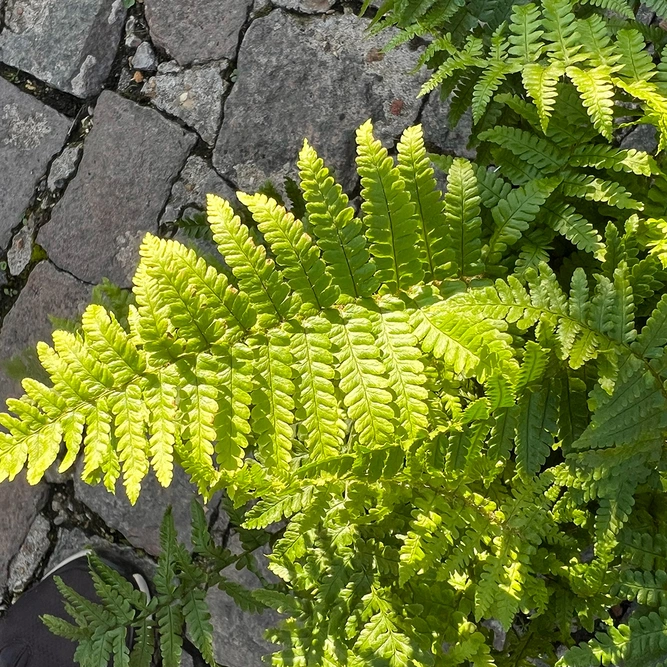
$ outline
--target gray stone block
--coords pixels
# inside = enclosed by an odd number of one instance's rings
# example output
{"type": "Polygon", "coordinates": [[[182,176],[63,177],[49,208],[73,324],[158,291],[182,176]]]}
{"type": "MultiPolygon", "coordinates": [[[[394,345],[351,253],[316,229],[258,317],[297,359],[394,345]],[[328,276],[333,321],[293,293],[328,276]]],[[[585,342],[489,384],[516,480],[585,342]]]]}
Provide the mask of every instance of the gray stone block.
{"type": "Polygon", "coordinates": [[[193,207],[202,211],[206,211],[206,194],[215,194],[230,202],[233,206],[238,203],[234,192],[215,171],[201,157],[193,156],[188,159],[178,179],[172,188],[171,194],[166,207],[161,221],[165,223],[176,222],[186,209],[193,207]]]}
{"type": "Polygon", "coordinates": [[[211,145],[215,143],[222,115],[222,100],[228,84],[223,80],[218,64],[200,66],[168,73],[159,73],[145,84],[142,90],[156,107],[180,119],[197,131],[204,141],[211,145]]]}
{"type": "Polygon", "coordinates": [[[138,247],[145,232],[157,232],[157,223],[171,187],[195,141],[195,137],[154,110],[140,106],[114,93],[105,91],[101,96],[95,111],[93,128],[85,143],[83,156],[76,176],[69,185],[63,198],[54,208],[50,222],[40,230],[38,241],[47,251],[51,260],[59,267],[88,282],[96,283],[105,277],[123,286],[129,285],[138,261],[138,247]]]}
{"type": "Polygon", "coordinates": [[[22,592],[30,582],[42,560],[48,551],[50,546],[49,536],[50,524],[48,520],[39,514],[33,522],[22,546],[16,557],[12,560],[9,570],[9,578],[8,585],[11,592],[16,593],[22,592]]]}
{"type": "Polygon", "coordinates": [[[44,261],[37,265],[32,271],[15,304],[5,318],[0,333],[0,406],[9,396],[19,397],[23,392],[18,378],[19,374],[39,377],[41,367],[38,362],[34,350],[36,343],[40,341],[51,342],[51,333],[53,328],[48,316],[53,316],[64,319],[75,319],[81,314],[90,300],[91,288],[67,274],[57,270],[50,262],[44,261]]]}
{"type": "Polygon", "coordinates": [[[253,22],[245,35],[238,59],[238,78],[225,104],[223,122],[214,154],[214,164],[218,172],[246,191],[254,191],[268,179],[280,182],[285,175],[296,176],[296,158],[306,136],[348,189],[356,182],[355,158],[355,129],[370,118],[374,121],[377,137],[391,144],[406,127],[414,123],[422,104],[416,97],[423,77],[410,74],[420,55],[404,46],[384,55],[378,51],[390,36],[371,37],[365,32],[369,22],[351,14],[317,17],[299,17],[276,9],[267,16],[253,22]]]}
{"type": "Polygon", "coordinates": [[[164,49],[182,65],[236,57],[240,32],[247,18],[253,0],[191,0],[187,3],[170,0],[145,0],[146,14],[153,42],[164,49]]]}
{"type": "Polygon", "coordinates": [[[278,7],[286,9],[295,10],[300,12],[312,14],[325,12],[333,8],[335,4],[335,0],[273,0],[273,3],[278,7]]]}
{"type": "Polygon", "coordinates": [[[25,210],[29,205],[38,182],[45,174],[48,165],[53,156],[60,151],[66,139],[71,122],[65,117],[0,77],[0,249],[6,249],[11,238],[11,230],[21,222],[25,210]]]}
{"type": "Polygon", "coordinates": [[[466,111],[456,126],[452,128],[449,127],[449,116],[450,100],[440,100],[440,91],[437,90],[430,94],[421,117],[425,140],[429,146],[433,147],[444,153],[472,159],[476,158],[476,150],[467,147],[472,131],[472,116],[470,110],[466,111]]]}
{"type": "MultiPolygon", "coordinates": [[[[214,645],[216,661],[227,667],[264,667],[262,657],[275,651],[279,648],[263,638],[266,630],[277,625],[282,616],[270,609],[259,614],[242,611],[230,596],[217,588],[209,591],[207,599],[211,612],[214,635],[214,645]]],[[[252,590],[261,586],[258,578],[247,569],[237,570],[233,565],[221,572],[226,578],[252,590]]],[[[265,576],[270,580],[275,580],[275,576],[268,570],[266,557],[269,548],[262,548],[254,552],[258,565],[265,576]]],[[[241,549],[238,536],[233,534],[228,546],[233,553],[240,553],[241,549]]]]}
{"type": "Polygon", "coordinates": [[[122,0],[7,0],[5,15],[5,28],[0,37],[0,61],[29,73],[54,87],[82,98],[97,94],[102,88],[111,68],[118,46],[125,15],[122,0]]]}
{"type": "MultiPolygon", "coordinates": [[[[189,481],[181,467],[175,467],[173,480],[170,486],[165,488],[160,485],[152,473],[144,480],[140,497],[132,507],[119,480],[115,495],[109,493],[103,485],[91,486],[82,481],[80,476],[81,464],[79,469],[75,475],[75,496],[100,517],[109,527],[119,531],[134,546],[142,549],[154,556],[159,555],[160,549],[159,533],[164,513],[171,504],[175,523],[180,539],[188,545],[191,532],[191,503],[196,494],[196,489],[189,481]]],[[[217,500],[208,505],[210,512],[217,500]]]]}
{"type": "Polygon", "coordinates": [[[4,482],[0,484],[0,534],[2,538],[0,542],[0,592],[4,591],[8,581],[8,570],[10,562],[19,552],[37,515],[44,505],[47,495],[47,487],[42,484],[35,486],[29,486],[22,475],[11,482],[4,482]]]}

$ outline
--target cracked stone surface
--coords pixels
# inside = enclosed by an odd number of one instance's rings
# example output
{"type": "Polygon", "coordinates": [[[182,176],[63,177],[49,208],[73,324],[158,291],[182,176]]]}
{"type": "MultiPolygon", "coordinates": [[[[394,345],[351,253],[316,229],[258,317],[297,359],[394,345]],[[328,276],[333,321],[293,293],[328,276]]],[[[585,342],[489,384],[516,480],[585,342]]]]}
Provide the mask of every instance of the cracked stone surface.
{"type": "Polygon", "coordinates": [[[235,58],[241,30],[245,23],[252,4],[252,0],[191,0],[186,3],[169,0],[145,0],[147,18],[153,42],[183,65],[227,58],[231,59],[235,58]]]}
{"type": "Polygon", "coordinates": [[[238,79],[225,104],[225,115],[214,154],[214,167],[243,190],[254,191],[270,179],[280,183],[285,175],[296,176],[295,161],[305,136],[334,170],[344,187],[350,188],[356,180],[354,161],[356,128],[370,117],[374,119],[378,138],[390,142],[415,121],[422,103],[416,99],[421,79],[407,73],[416,64],[419,54],[403,46],[384,56],[378,52],[386,37],[369,39],[365,31],[368,22],[349,14],[307,18],[277,10],[253,22],[245,35],[238,59],[238,79]]]}
{"type": "Polygon", "coordinates": [[[651,153],[655,153],[658,146],[658,140],[656,126],[642,124],[631,130],[625,138],[621,141],[620,147],[624,149],[634,149],[651,153]]]}
{"type": "Polygon", "coordinates": [[[0,249],[6,249],[11,237],[11,230],[21,222],[25,210],[29,205],[38,182],[44,175],[51,158],[60,151],[66,139],[71,121],[0,77],[0,184],[0,249]]]}
{"type": "Polygon", "coordinates": [[[465,113],[459,122],[453,129],[448,126],[450,100],[440,100],[439,90],[429,94],[427,102],[422,113],[421,122],[423,127],[425,142],[442,153],[474,159],[477,151],[467,148],[467,143],[472,131],[472,116],[470,110],[465,113]]]}
{"type": "Polygon", "coordinates": [[[205,210],[207,194],[217,194],[234,205],[237,201],[234,192],[217,173],[201,157],[193,156],[188,159],[178,179],[172,188],[171,194],[164,212],[161,222],[168,223],[176,221],[188,209],[205,210]]]}
{"type": "Polygon", "coordinates": [[[211,145],[215,143],[222,116],[222,101],[229,84],[222,79],[220,64],[214,64],[173,71],[159,73],[145,84],[142,91],[156,107],[180,119],[190,127],[196,130],[205,142],[211,145]]]}
{"type": "Polygon", "coordinates": [[[5,28],[0,37],[0,61],[10,66],[26,71],[58,89],[82,98],[97,94],[101,89],[109,73],[118,45],[125,16],[122,0],[7,0],[5,12],[5,28]]]}
{"type": "Polygon", "coordinates": [[[129,285],[138,260],[138,246],[147,231],[156,232],[159,217],[171,187],[195,141],[194,137],[152,109],[142,107],[114,93],[104,91],[95,110],[93,128],[85,143],[84,153],[76,176],[53,211],[51,221],[41,229],[37,239],[55,264],[87,282],[99,282],[104,276],[121,285],[129,285]]]}
{"type": "Polygon", "coordinates": [[[90,548],[94,549],[100,553],[112,553],[118,555],[131,564],[146,577],[151,578],[155,575],[156,564],[147,557],[138,555],[133,549],[124,545],[115,544],[97,535],[88,535],[78,527],[72,528],[62,528],[58,529],[56,546],[46,566],[47,571],[56,566],[65,559],[75,554],[90,548]]]}
{"type": "Polygon", "coordinates": [[[47,485],[30,486],[21,475],[11,483],[0,483],[0,534],[2,538],[0,542],[0,592],[4,591],[8,582],[10,562],[19,551],[37,515],[44,505],[47,495],[47,485]]]}
{"type": "MultiPolygon", "coordinates": [[[[174,471],[174,478],[169,488],[163,488],[157,481],[152,473],[142,482],[142,492],[135,506],[131,506],[120,481],[117,486],[115,495],[109,493],[103,485],[91,486],[82,481],[78,470],[74,481],[76,497],[103,519],[106,525],[122,533],[133,546],[143,549],[148,553],[155,556],[159,554],[159,532],[162,519],[167,507],[171,505],[175,523],[180,539],[189,545],[189,537],[191,530],[191,518],[190,509],[192,500],[196,495],[196,488],[190,484],[184,471],[178,465],[174,471]]],[[[209,511],[214,509],[211,503],[209,511]]]]}
{"type": "MultiPolygon", "coordinates": [[[[63,319],[75,319],[81,314],[90,300],[91,288],[67,274],[57,270],[49,261],[43,261],[33,269],[26,284],[13,307],[4,320],[0,336],[0,404],[4,405],[5,399],[11,396],[19,397],[22,393],[19,377],[28,373],[37,378],[41,376],[34,349],[37,342],[51,340],[52,325],[49,318],[54,316],[63,319]]],[[[5,487],[0,483],[0,490],[5,487]]]]}

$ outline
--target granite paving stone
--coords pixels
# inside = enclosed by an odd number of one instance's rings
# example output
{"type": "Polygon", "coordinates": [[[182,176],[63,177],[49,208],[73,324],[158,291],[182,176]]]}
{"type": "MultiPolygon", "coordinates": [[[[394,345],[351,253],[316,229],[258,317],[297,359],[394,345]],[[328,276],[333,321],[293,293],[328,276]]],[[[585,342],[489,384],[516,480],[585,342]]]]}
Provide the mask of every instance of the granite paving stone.
{"type": "Polygon", "coordinates": [[[34,575],[41,562],[46,555],[50,547],[49,534],[51,526],[48,520],[43,515],[38,515],[33,522],[25,540],[16,556],[10,564],[8,586],[11,593],[17,593],[23,591],[34,575]]]}
{"type": "Polygon", "coordinates": [[[6,249],[11,238],[11,230],[21,222],[25,210],[29,205],[38,182],[44,175],[53,156],[60,151],[65,142],[71,124],[70,120],[0,77],[0,249],[6,249]]]}
{"type": "MultiPolygon", "coordinates": [[[[222,116],[223,96],[229,85],[222,79],[221,68],[219,63],[191,68],[159,73],[149,79],[142,89],[142,93],[148,97],[156,107],[178,118],[197,131],[204,141],[211,145],[215,143],[222,116]]],[[[222,66],[226,67],[227,61],[223,61],[222,66]]]]}
{"type": "Polygon", "coordinates": [[[37,515],[44,505],[47,495],[47,487],[43,483],[33,487],[26,482],[24,476],[22,474],[11,482],[4,482],[0,484],[0,534],[2,538],[0,542],[0,593],[3,592],[8,582],[9,568],[10,563],[23,544],[37,515]]]}
{"type": "Polygon", "coordinates": [[[171,187],[195,141],[195,137],[154,110],[140,106],[114,93],[106,91],[101,96],[94,113],[93,127],[85,143],[83,156],[76,175],[52,213],[51,220],[39,231],[38,240],[56,265],[85,281],[95,283],[105,277],[122,286],[129,285],[138,261],[138,247],[145,232],[157,232],[157,223],[171,187]]]}
{"type": "Polygon", "coordinates": [[[162,48],[182,65],[236,57],[240,32],[246,21],[252,4],[252,0],[190,0],[186,3],[172,0],[145,0],[145,10],[153,43],[162,48]]]}
{"type": "Polygon", "coordinates": [[[29,219],[26,223],[15,235],[12,240],[11,245],[7,253],[7,264],[11,276],[19,276],[29,263],[32,255],[34,232],[34,220],[29,219]]]}
{"type": "Polygon", "coordinates": [[[370,117],[374,120],[377,136],[388,144],[393,142],[406,127],[414,123],[422,104],[416,97],[423,78],[408,73],[417,63],[419,53],[404,46],[384,55],[379,50],[388,36],[369,38],[365,32],[369,22],[352,14],[308,17],[275,10],[268,15],[253,22],[245,35],[239,55],[237,80],[225,104],[224,117],[214,155],[214,165],[219,173],[245,191],[254,191],[270,179],[279,184],[285,175],[296,176],[296,158],[306,136],[333,169],[344,186],[350,188],[356,180],[354,161],[356,128],[370,117]]]}
{"type": "Polygon", "coordinates": [[[322,13],[332,9],[335,4],[335,0],[273,0],[275,6],[287,9],[294,10],[305,13],[322,13]]]}
{"type": "Polygon", "coordinates": [[[32,270],[26,284],[12,308],[5,318],[0,333],[0,406],[9,396],[19,397],[22,393],[21,385],[17,377],[21,374],[29,374],[34,377],[41,377],[40,368],[34,350],[36,343],[40,341],[50,342],[53,328],[49,317],[53,316],[64,319],[76,319],[83,311],[90,300],[91,288],[69,275],[58,270],[49,261],[42,261],[32,270]]]}
{"type": "MultiPolygon", "coordinates": [[[[163,488],[151,472],[143,482],[141,494],[136,504],[132,507],[119,480],[115,495],[108,492],[103,485],[91,486],[82,481],[79,467],[74,481],[76,497],[94,512],[110,527],[121,532],[133,546],[143,549],[154,557],[160,553],[159,533],[162,520],[167,507],[171,505],[175,523],[180,539],[188,544],[191,531],[191,501],[196,495],[196,487],[190,484],[186,474],[180,466],[174,468],[174,479],[169,487],[163,488]]],[[[217,501],[213,500],[208,507],[208,511],[212,511],[217,501]]]]}
{"type": "Polygon", "coordinates": [[[234,192],[220,176],[200,157],[192,156],[187,161],[178,179],[173,186],[170,197],[164,211],[161,222],[166,223],[176,222],[188,209],[196,209],[200,211],[205,211],[207,194],[215,194],[230,202],[234,206],[238,203],[234,192]]]}
{"type": "Polygon", "coordinates": [[[126,13],[122,0],[7,0],[5,11],[5,28],[0,36],[0,61],[29,73],[60,90],[85,98],[99,93],[110,71],[117,50],[126,13]]]}
{"type": "Polygon", "coordinates": [[[470,159],[474,159],[476,155],[476,150],[466,147],[472,131],[472,116],[469,109],[454,128],[449,127],[449,117],[450,99],[441,100],[439,91],[434,91],[429,96],[422,113],[421,119],[426,143],[440,152],[470,159]]]}
{"type": "MultiPolygon", "coordinates": [[[[228,667],[262,667],[264,663],[262,657],[276,650],[276,646],[264,639],[264,634],[266,630],[277,625],[281,617],[276,611],[268,610],[258,614],[242,611],[227,593],[216,588],[209,591],[207,601],[210,607],[214,632],[214,644],[216,661],[228,667]]],[[[246,569],[237,570],[234,566],[230,566],[221,573],[228,579],[252,590],[261,586],[260,582],[255,574],[246,569]]],[[[268,547],[264,547],[253,552],[258,565],[264,576],[275,582],[275,576],[267,568],[268,547]]],[[[237,534],[232,534],[228,546],[233,553],[240,553],[241,548],[237,534]]]]}
{"type": "Polygon", "coordinates": [[[47,179],[47,188],[51,191],[62,190],[76,170],[82,153],[83,148],[82,144],[74,144],[66,147],[52,162],[47,179]]]}

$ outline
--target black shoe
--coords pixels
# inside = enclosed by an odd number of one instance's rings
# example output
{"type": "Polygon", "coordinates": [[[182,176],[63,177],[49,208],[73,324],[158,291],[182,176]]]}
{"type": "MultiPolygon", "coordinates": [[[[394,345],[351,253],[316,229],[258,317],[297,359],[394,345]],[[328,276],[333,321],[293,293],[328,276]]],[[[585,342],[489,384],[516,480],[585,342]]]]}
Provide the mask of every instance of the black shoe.
{"type": "MultiPolygon", "coordinates": [[[[50,633],[40,617],[47,614],[72,621],[65,610],[61,595],[54,581],[54,576],[60,577],[64,583],[91,601],[99,602],[88,567],[87,556],[90,552],[82,551],[65,560],[52,570],[36,585],[21,596],[0,621],[0,667],[73,667],[76,643],[50,633]]],[[[112,560],[104,554],[103,558],[106,563],[117,570],[150,598],[149,588],[144,577],[128,568],[127,564],[112,560]]]]}

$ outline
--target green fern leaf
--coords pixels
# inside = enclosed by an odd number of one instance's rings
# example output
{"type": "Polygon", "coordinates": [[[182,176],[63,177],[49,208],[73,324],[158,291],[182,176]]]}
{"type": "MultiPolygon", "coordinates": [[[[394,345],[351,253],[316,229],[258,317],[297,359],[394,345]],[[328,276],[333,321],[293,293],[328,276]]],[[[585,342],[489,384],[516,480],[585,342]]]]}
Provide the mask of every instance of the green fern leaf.
{"type": "Polygon", "coordinates": [[[567,74],[581,95],[583,103],[593,122],[595,128],[610,141],[612,140],[613,124],[614,88],[611,79],[611,69],[607,66],[600,66],[590,69],[583,70],[575,66],[571,66],[566,69],[567,74]]]}
{"type": "Polygon", "coordinates": [[[498,205],[492,209],[492,214],[496,227],[489,242],[486,257],[487,266],[499,262],[508,247],[515,244],[529,227],[550,195],[559,183],[559,179],[554,178],[531,181],[525,186],[511,192],[505,200],[501,200],[498,205]]]}
{"type": "Polygon", "coordinates": [[[243,463],[244,453],[248,446],[248,437],[251,431],[250,424],[250,413],[251,397],[254,386],[252,361],[253,357],[252,350],[242,343],[236,343],[223,357],[224,361],[218,374],[216,386],[218,390],[218,409],[214,421],[216,436],[215,448],[216,460],[219,469],[232,473],[240,469],[243,463]]]}
{"type": "Polygon", "coordinates": [[[545,220],[547,224],[574,244],[579,249],[592,254],[598,258],[604,257],[605,246],[600,235],[594,227],[577,212],[573,206],[562,201],[545,204],[543,208],[546,214],[545,220]]]}
{"type": "Polygon", "coordinates": [[[265,337],[256,337],[251,346],[255,352],[255,387],[252,393],[252,401],[254,405],[251,412],[251,425],[257,439],[258,455],[265,466],[277,472],[286,471],[291,460],[291,452],[293,444],[293,428],[295,404],[293,398],[295,389],[292,380],[292,357],[289,347],[289,338],[283,331],[273,330],[265,337]]]}
{"type": "Polygon", "coordinates": [[[336,347],[335,356],[339,367],[340,379],[339,385],[344,397],[344,401],[349,418],[353,421],[360,445],[387,443],[392,436],[394,431],[394,412],[391,406],[392,399],[385,367],[380,358],[380,352],[375,343],[376,333],[372,324],[372,315],[362,306],[353,306],[346,309],[344,323],[333,323],[332,339],[336,347]]]}
{"type": "Polygon", "coordinates": [[[621,76],[625,77],[632,82],[647,81],[654,76],[655,72],[654,64],[650,55],[646,49],[646,45],[643,37],[638,30],[624,29],[617,32],[617,44],[620,56],[620,64],[622,68],[620,72],[621,76]]]}
{"type": "Polygon", "coordinates": [[[377,267],[376,276],[392,290],[406,289],[420,282],[424,275],[420,260],[419,241],[414,222],[415,210],[398,169],[380,142],[374,138],[372,125],[369,120],[357,130],[357,159],[358,171],[361,178],[364,218],[367,237],[371,243],[370,250],[377,267]]]}
{"type": "Polygon", "coordinates": [[[230,205],[219,197],[211,195],[208,199],[208,217],[215,240],[223,257],[234,273],[242,290],[247,293],[258,314],[259,324],[270,325],[280,319],[290,317],[300,304],[295,295],[290,295],[289,287],[271,259],[267,258],[264,246],[255,244],[251,237],[248,229],[233,212],[230,205]]]}
{"type": "Polygon", "coordinates": [[[425,435],[428,428],[428,410],[426,402],[428,393],[424,386],[426,379],[417,344],[417,340],[413,334],[411,324],[412,315],[401,300],[386,299],[381,302],[382,310],[373,317],[378,337],[378,341],[383,353],[383,359],[400,417],[397,432],[406,434],[409,442],[425,435]]]}
{"type": "Polygon", "coordinates": [[[302,328],[295,328],[290,337],[292,354],[296,363],[297,403],[297,418],[302,420],[304,432],[304,439],[313,460],[337,455],[342,451],[346,429],[335,393],[335,388],[332,381],[335,375],[331,338],[332,324],[323,317],[315,317],[305,321],[302,328]]]}
{"type": "Polygon", "coordinates": [[[319,247],[333,279],[343,293],[354,297],[371,295],[377,288],[379,283],[375,276],[375,265],[371,260],[362,231],[362,222],[355,217],[354,209],[348,205],[348,198],[330,174],[323,161],[308,143],[304,142],[303,148],[299,156],[300,177],[309,220],[319,247]]]}
{"type": "Polygon", "coordinates": [[[479,138],[496,144],[510,151],[519,158],[546,174],[560,171],[565,165],[567,159],[556,146],[547,140],[527,131],[516,128],[500,126],[480,133],[479,138]]]}
{"type": "Polygon", "coordinates": [[[555,392],[549,383],[538,391],[528,391],[519,402],[520,410],[518,417],[518,423],[516,439],[516,457],[518,470],[522,476],[528,477],[536,474],[545,462],[551,450],[557,430],[557,406],[555,392]]]}
{"type": "Polygon", "coordinates": [[[509,53],[519,59],[522,65],[528,65],[538,61],[544,48],[541,38],[545,33],[541,28],[541,18],[539,8],[532,3],[514,5],[509,25],[511,33],[509,40],[510,45],[509,53]]]}
{"type": "Polygon", "coordinates": [[[180,604],[176,603],[170,604],[158,607],[157,614],[157,619],[159,638],[160,651],[164,667],[180,667],[182,651],[182,636],[183,616],[180,604]]]}
{"type": "Polygon", "coordinates": [[[572,3],[568,0],[543,0],[543,25],[545,29],[545,38],[549,55],[553,62],[559,62],[569,66],[585,58],[580,52],[583,46],[577,39],[576,24],[572,3]]]}
{"type": "Polygon", "coordinates": [[[208,665],[215,667],[216,663],[213,651],[213,627],[211,623],[210,611],[206,602],[206,591],[201,589],[195,589],[188,593],[184,600],[183,609],[183,614],[189,637],[208,665]]]}
{"type": "Polygon", "coordinates": [[[557,84],[565,70],[559,62],[553,62],[547,66],[532,62],[524,65],[522,72],[523,85],[535,104],[543,131],[546,132],[549,124],[550,117],[552,116],[558,95],[557,84]]]}
{"type": "Polygon", "coordinates": [[[239,200],[248,207],[265,239],[269,244],[278,264],[282,266],[285,275],[293,291],[298,294],[303,302],[322,308],[331,306],[338,298],[340,290],[331,283],[331,277],[319,255],[318,249],[306,233],[300,221],[273,200],[259,194],[252,196],[238,193],[239,200]]]}
{"type": "Polygon", "coordinates": [[[405,130],[397,146],[398,154],[398,169],[415,208],[415,214],[421,234],[422,246],[422,262],[426,268],[426,280],[447,271],[448,257],[448,246],[447,237],[443,232],[445,228],[445,219],[441,194],[437,188],[433,170],[424,145],[422,129],[420,125],[405,130]]]}
{"type": "MultiPolygon", "coordinates": [[[[470,163],[462,158],[457,158],[450,169],[448,183],[448,189],[445,199],[445,220],[447,227],[447,236],[451,240],[453,252],[453,266],[455,271],[460,277],[477,275],[481,270],[481,234],[480,199],[477,188],[477,179],[470,163]]],[[[447,271],[444,266],[433,275],[437,278],[447,277],[447,271]]]]}

